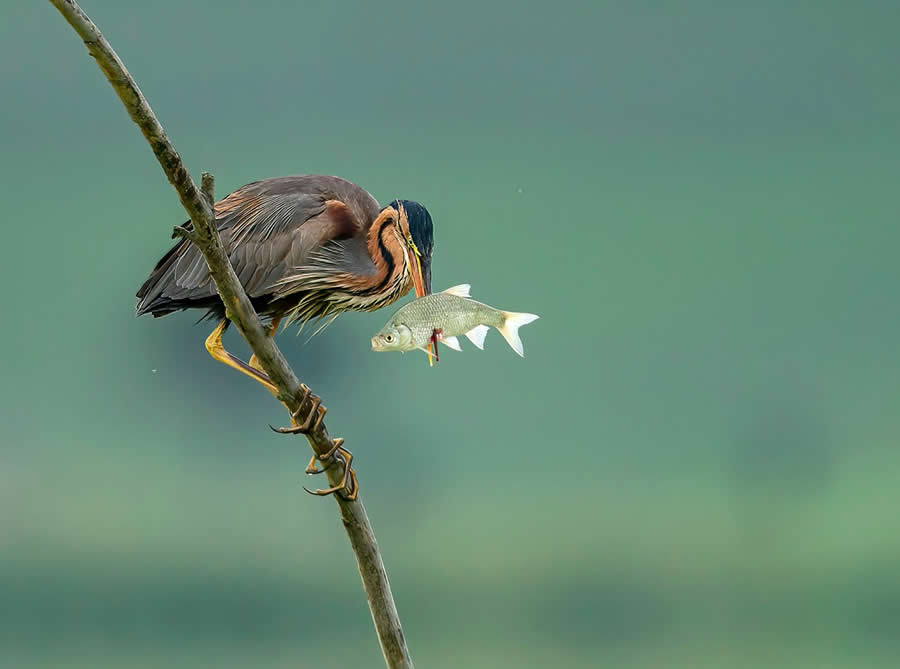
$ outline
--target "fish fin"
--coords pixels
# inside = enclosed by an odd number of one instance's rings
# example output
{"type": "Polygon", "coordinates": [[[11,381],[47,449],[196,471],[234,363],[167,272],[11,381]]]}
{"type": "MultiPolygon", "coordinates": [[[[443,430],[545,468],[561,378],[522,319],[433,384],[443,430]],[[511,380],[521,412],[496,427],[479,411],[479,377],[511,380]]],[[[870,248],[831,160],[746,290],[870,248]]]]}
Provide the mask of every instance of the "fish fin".
{"type": "Polygon", "coordinates": [[[454,350],[458,351],[462,350],[459,340],[456,336],[444,336],[446,337],[441,337],[439,341],[444,344],[448,347],[454,350]]]}
{"type": "Polygon", "coordinates": [[[430,360],[434,355],[434,353],[430,350],[424,346],[417,347],[417,349],[423,352],[428,355],[430,360]]]}
{"type": "Polygon", "coordinates": [[[524,325],[528,324],[539,318],[537,315],[525,313],[507,312],[501,312],[504,318],[502,325],[497,328],[515,352],[524,358],[524,350],[523,345],[518,333],[519,328],[524,325]]]}
{"type": "Polygon", "coordinates": [[[470,284],[461,284],[449,288],[443,291],[443,293],[466,298],[470,297],[470,291],[471,287],[470,284]]]}
{"type": "Polygon", "coordinates": [[[483,349],[486,335],[489,330],[489,327],[485,325],[479,325],[466,333],[465,336],[479,349],[483,349]]]}

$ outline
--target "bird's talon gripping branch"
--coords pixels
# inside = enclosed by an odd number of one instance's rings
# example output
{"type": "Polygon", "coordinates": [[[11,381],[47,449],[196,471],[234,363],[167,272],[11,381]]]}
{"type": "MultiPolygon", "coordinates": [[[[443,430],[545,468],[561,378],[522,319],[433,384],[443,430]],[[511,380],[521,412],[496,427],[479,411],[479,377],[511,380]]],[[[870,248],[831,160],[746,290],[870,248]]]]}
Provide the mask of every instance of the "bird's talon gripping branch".
{"type": "Polygon", "coordinates": [[[314,454],[306,468],[305,473],[312,475],[323,473],[333,465],[336,459],[335,454],[339,452],[340,456],[345,459],[348,455],[352,460],[352,454],[341,446],[345,439],[337,437],[333,441],[333,445],[329,451],[321,455],[314,454]],[[323,463],[323,468],[319,470],[316,466],[316,461],[323,463]]]}
{"type": "Polygon", "coordinates": [[[330,488],[310,490],[304,486],[304,490],[310,494],[318,496],[325,496],[333,494],[340,494],[346,501],[354,501],[357,497],[359,488],[356,475],[351,466],[353,455],[347,450],[342,448],[338,445],[335,449],[334,459],[338,459],[343,463],[344,469],[344,474],[340,483],[330,488]]]}
{"type": "Polygon", "coordinates": [[[306,384],[300,383],[300,389],[302,394],[298,400],[298,407],[296,411],[292,413],[292,418],[296,419],[298,417],[303,405],[308,397],[310,396],[311,392],[310,388],[306,384]]]}
{"type": "Polygon", "coordinates": [[[334,464],[334,460],[328,460],[321,469],[316,467],[316,461],[323,461],[317,455],[313,455],[305,469],[305,473],[309,475],[315,475],[324,473],[334,464]]]}
{"type": "MultiPolygon", "coordinates": [[[[304,472],[310,475],[320,474],[326,471],[337,461],[343,463],[345,470],[341,483],[331,488],[314,490],[304,489],[311,494],[322,496],[341,492],[342,497],[349,501],[355,500],[358,492],[357,478],[351,467],[353,456],[351,452],[343,448],[344,438],[335,438],[330,449],[326,453],[319,455],[314,453],[304,472]],[[320,470],[316,465],[316,460],[324,464],[320,470]]],[[[291,414],[292,426],[287,428],[276,428],[270,425],[272,430],[281,434],[308,434],[316,432],[320,427],[328,408],[321,405],[321,398],[311,393],[308,386],[301,384],[301,395],[298,399],[298,409],[291,414]],[[303,414],[303,408],[307,400],[311,400],[311,404],[304,420],[300,423],[300,419],[303,414]]]]}
{"type": "Polygon", "coordinates": [[[298,407],[296,411],[291,414],[292,427],[275,428],[270,425],[273,430],[281,434],[308,434],[316,432],[320,427],[325,415],[327,412],[327,408],[321,405],[321,398],[311,393],[310,389],[305,384],[301,384],[301,389],[302,393],[298,401],[298,407]],[[307,399],[311,399],[311,404],[305,418],[301,424],[300,417],[304,414],[303,409],[307,399]]]}

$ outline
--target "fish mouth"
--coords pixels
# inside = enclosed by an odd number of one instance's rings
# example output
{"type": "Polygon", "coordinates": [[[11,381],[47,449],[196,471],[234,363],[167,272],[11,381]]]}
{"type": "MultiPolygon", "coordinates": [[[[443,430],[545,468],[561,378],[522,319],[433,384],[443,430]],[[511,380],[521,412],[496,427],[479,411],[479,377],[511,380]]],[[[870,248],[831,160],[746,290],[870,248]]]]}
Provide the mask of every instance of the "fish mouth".
{"type": "Polygon", "coordinates": [[[389,351],[390,349],[383,340],[380,336],[377,335],[371,338],[371,347],[373,351],[378,352],[382,352],[389,351]]]}

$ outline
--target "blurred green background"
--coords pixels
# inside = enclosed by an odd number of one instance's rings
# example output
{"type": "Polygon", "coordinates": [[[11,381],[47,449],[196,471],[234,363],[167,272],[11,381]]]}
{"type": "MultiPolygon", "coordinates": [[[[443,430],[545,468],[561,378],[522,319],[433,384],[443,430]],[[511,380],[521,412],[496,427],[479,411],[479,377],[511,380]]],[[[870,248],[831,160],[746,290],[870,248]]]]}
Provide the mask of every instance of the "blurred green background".
{"type": "MultiPolygon", "coordinates": [[[[900,17],[896,2],[475,3],[211,2],[160,0],[151,5],[85,0],[85,6],[136,77],[193,173],[213,171],[220,196],[253,179],[308,172],[338,174],[359,183],[384,203],[398,196],[424,202],[436,222],[435,288],[469,281],[477,299],[543,317],[522,331],[527,357],[521,361],[494,332],[481,353],[467,343],[431,370],[422,355],[374,355],[368,340],[393,311],[346,315],[309,343],[286,332],[278,340],[300,377],[325,399],[329,428],[351,448],[414,657],[419,667],[896,667],[900,662],[900,450],[900,349],[898,188],[900,17]]],[[[287,416],[260,387],[208,358],[195,314],[134,319],[134,294],[185,216],[146,145],[75,35],[47,2],[7,3],[0,8],[0,199],[3,203],[0,434],[0,664],[5,667],[379,667],[382,663],[352,557],[333,504],[302,493],[307,444],[269,432],[287,416]]],[[[248,353],[233,331],[226,343],[248,353]]]]}

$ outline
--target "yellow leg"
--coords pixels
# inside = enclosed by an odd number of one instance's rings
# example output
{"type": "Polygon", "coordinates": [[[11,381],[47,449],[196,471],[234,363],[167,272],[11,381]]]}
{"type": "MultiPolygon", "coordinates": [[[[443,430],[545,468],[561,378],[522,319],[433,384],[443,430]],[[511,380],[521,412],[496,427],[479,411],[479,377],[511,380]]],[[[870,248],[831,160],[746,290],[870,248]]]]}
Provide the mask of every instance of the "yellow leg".
{"type": "Polygon", "coordinates": [[[271,382],[268,376],[260,370],[249,365],[225,350],[221,340],[227,321],[223,320],[215,329],[206,340],[206,347],[211,356],[215,359],[252,378],[261,384],[274,395],[278,396],[278,389],[271,382]]]}
{"type": "MultiPolygon", "coordinates": [[[[269,327],[268,336],[272,338],[276,332],[281,320],[280,315],[272,320],[269,327]]],[[[261,372],[263,372],[262,368],[255,353],[250,357],[249,365],[253,368],[261,372]]]]}

